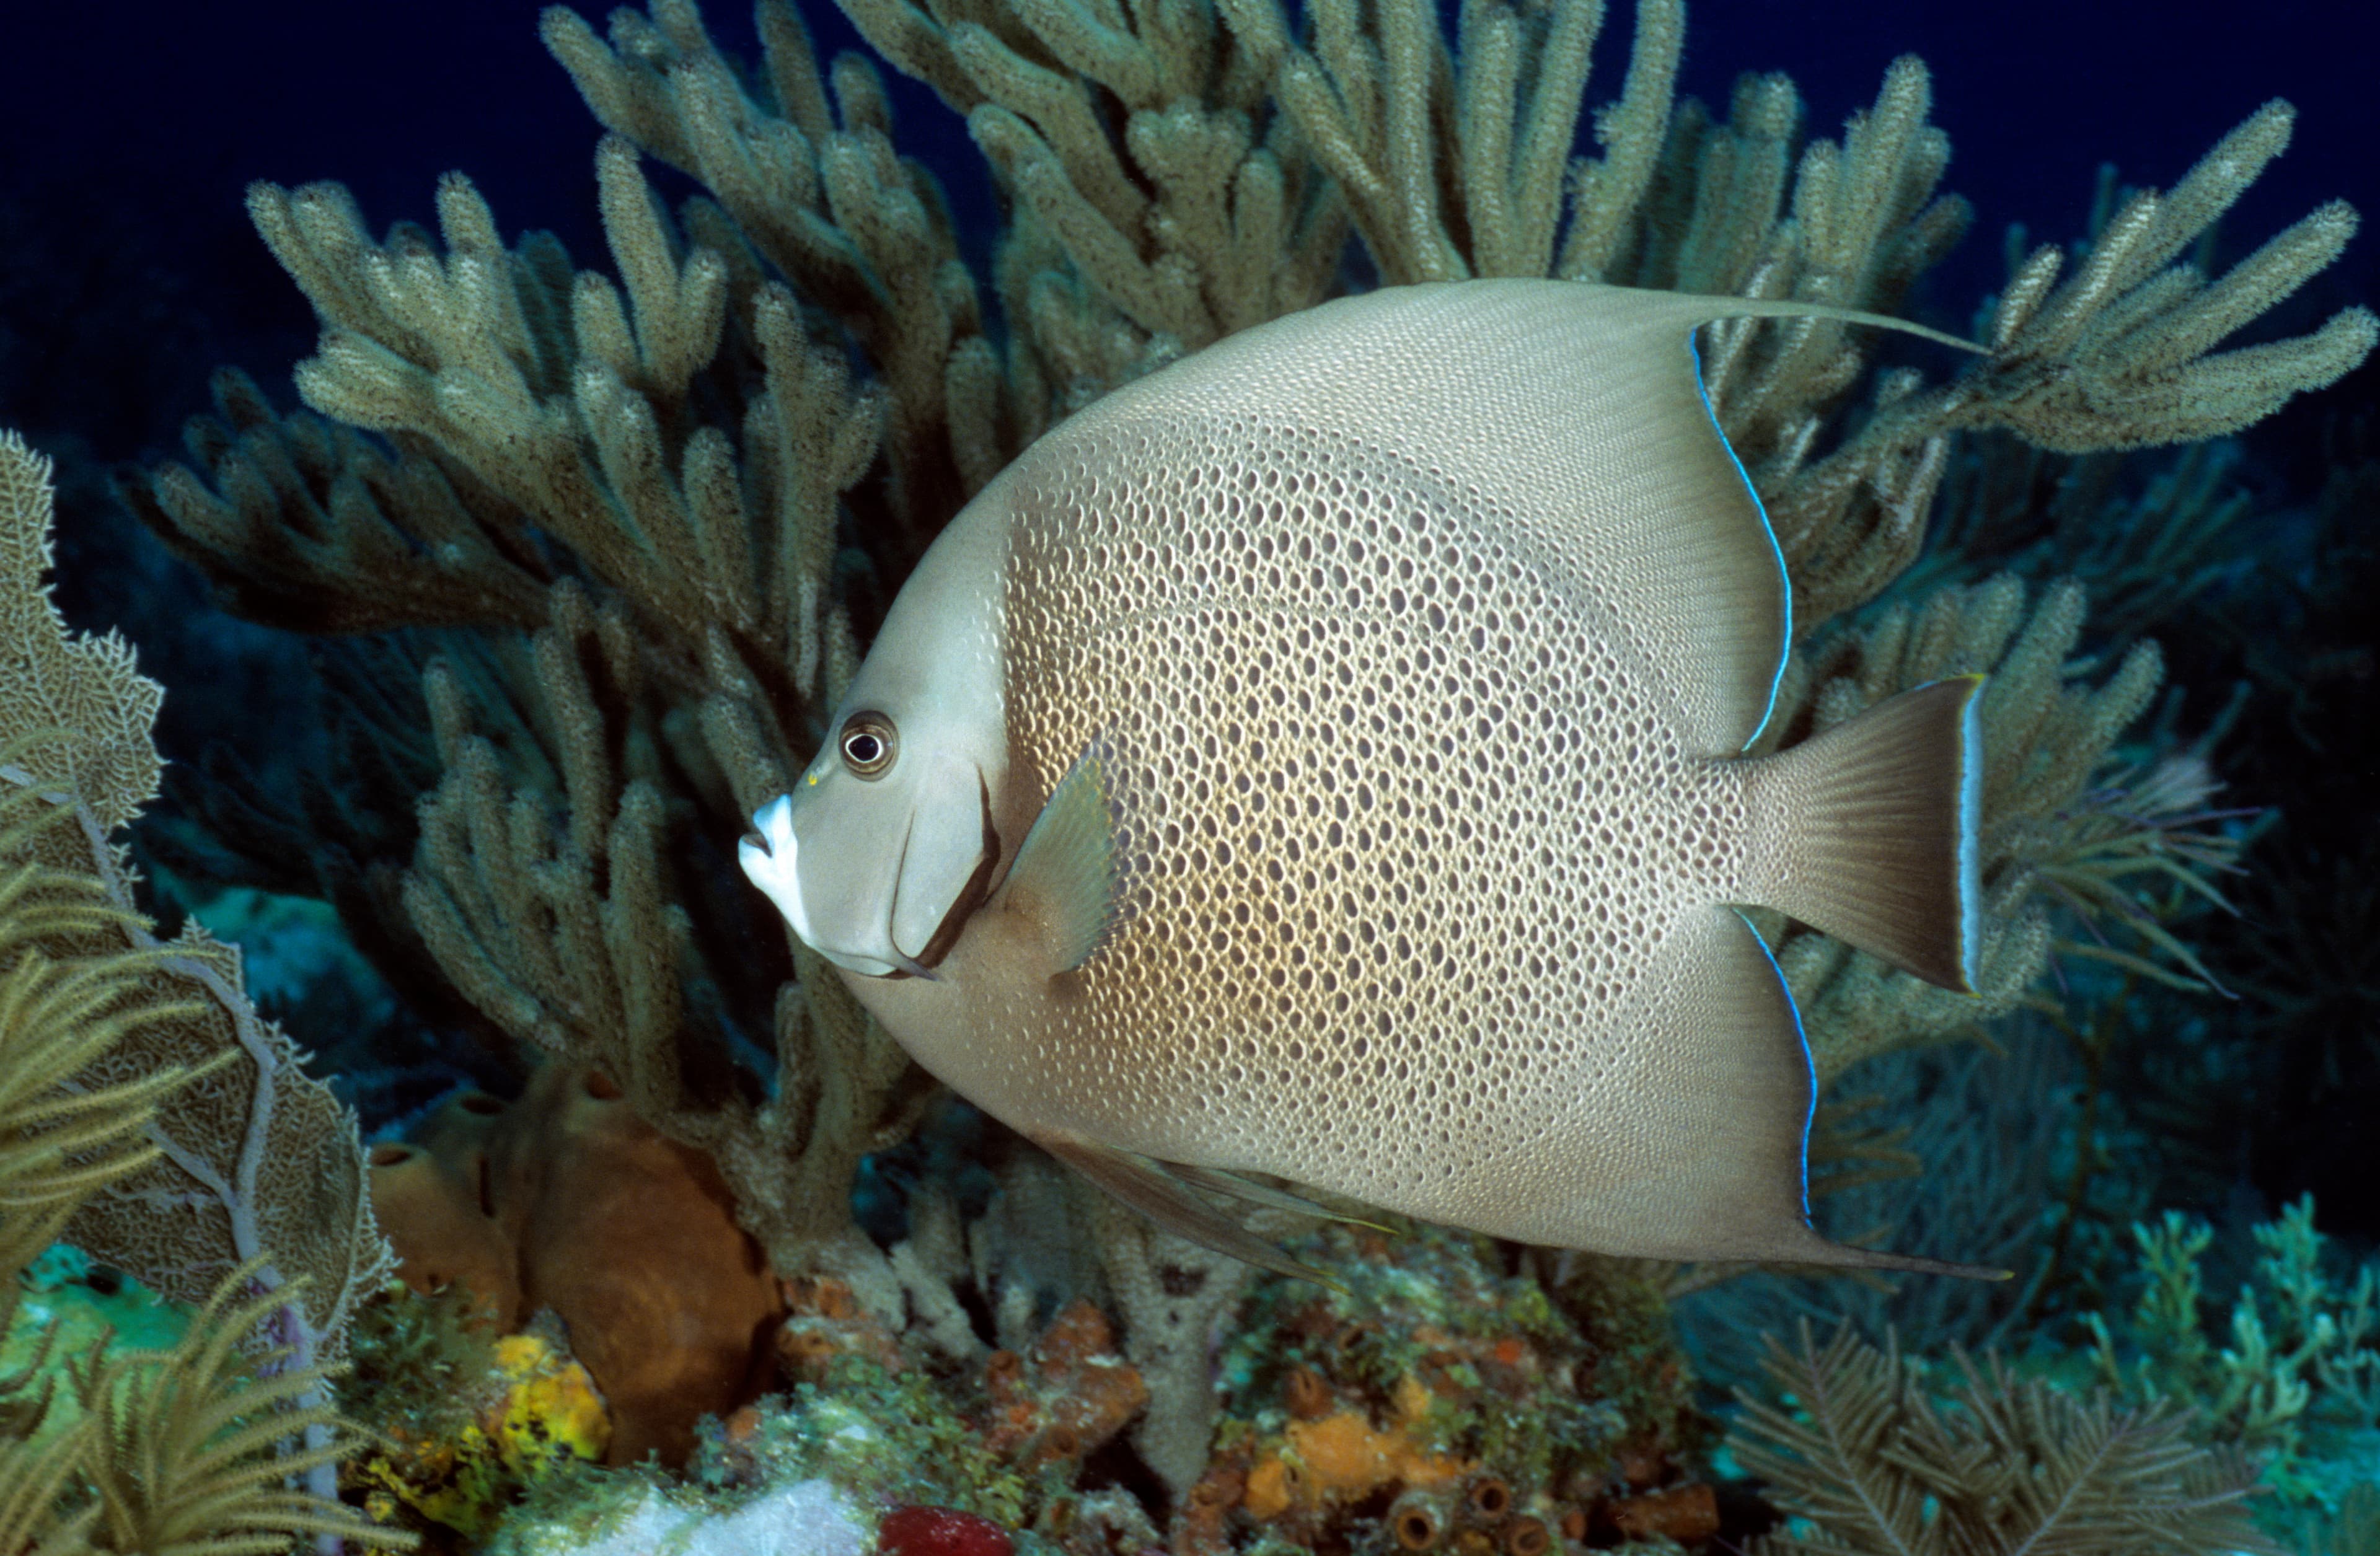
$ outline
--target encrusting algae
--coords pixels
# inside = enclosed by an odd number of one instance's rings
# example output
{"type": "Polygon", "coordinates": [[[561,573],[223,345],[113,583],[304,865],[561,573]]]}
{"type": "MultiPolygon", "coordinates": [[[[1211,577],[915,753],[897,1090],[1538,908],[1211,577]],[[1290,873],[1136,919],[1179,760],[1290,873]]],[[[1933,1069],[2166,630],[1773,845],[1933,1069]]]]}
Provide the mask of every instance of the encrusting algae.
{"type": "Polygon", "coordinates": [[[477,1541],[488,1536],[524,1492],[531,1491],[568,1459],[600,1463],[611,1441],[613,1421],[586,1368],[540,1334],[519,1333],[495,1339],[488,1378],[468,1380],[468,1392],[425,1420],[384,1422],[380,1428],[386,1441],[348,1466],[346,1479],[376,1519],[390,1520],[400,1502],[422,1517],[477,1541]]]}
{"type": "MultiPolygon", "coordinates": [[[[1214,1468],[1187,1499],[1193,1512],[1232,1497],[1239,1520],[1294,1544],[1324,1547],[1378,1528],[1405,1550],[1469,1550],[1473,1535],[1522,1555],[1624,1528],[1682,1535],[1696,1527],[1710,1493],[1691,1477],[1708,1429],[1693,1405],[1694,1383],[1657,1293],[1623,1267],[1605,1263],[1541,1283],[1535,1258],[1507,1275],[1492,1243],[1440,1229],[1419,1227],[1402,1236],[1362,1228],[1330,1228],[1299,1245],[1343,1290],[1270,1282],[1251,1301],[1220,1362],[1227,1400],[1214,1468]]],[[[1214,1514],[1203,1550],[1222,1550],[1227,1519],[1214,1514]]]]}

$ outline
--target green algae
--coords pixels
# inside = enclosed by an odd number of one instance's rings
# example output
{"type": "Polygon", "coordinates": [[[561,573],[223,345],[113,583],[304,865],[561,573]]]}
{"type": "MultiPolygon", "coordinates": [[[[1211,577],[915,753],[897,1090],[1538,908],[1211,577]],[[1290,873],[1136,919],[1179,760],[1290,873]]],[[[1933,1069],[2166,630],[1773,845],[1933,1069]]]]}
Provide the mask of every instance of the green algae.
{"type": "Polygon", "coordinates": [[[63,1242],[47,1248],[21,1275],[21,1298],[5,1336],[0,1336],[0,1380],[23,1376],[37,1391],[45,1377],[57,1380],[46,1415],[30,1441],[47,1441],[79,1417],[74,1392],[65,1378],[67,1365],[101,1354],[171,1351],[179,1343],[190,1321],[190,1310],[164,1299],[133,1277],[94,1262],[79,1249],[63,1242]]]}

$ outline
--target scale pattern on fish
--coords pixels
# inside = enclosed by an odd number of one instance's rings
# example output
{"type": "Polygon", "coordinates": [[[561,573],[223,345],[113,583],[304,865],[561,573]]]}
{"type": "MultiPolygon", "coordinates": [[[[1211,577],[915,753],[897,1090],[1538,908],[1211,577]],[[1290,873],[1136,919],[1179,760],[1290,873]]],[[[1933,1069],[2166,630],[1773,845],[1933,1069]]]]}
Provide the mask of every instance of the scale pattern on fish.
{"type": "Polygon", "coordinates": [[[1921,687],[1772,758],[1742,758],[1771,712],[1791,606],[1775,540],[1703,398],[1690,344],[1697,324],[1743,313],[1868,319],[1822,308],[1545,282],[1478,282],[1378,291],[1249,330],[1100,400],[1038,442],[958,517],[904,591],[795,794],[761,811],[745,865],[918,1061],[970,1099],[1164,1222],[1276,1268],[1291,1267],[1198,1191],[1277,1203],[1256,1173],[1508,1238],[1622,1254],[1967,1270],[1833,1245],[1808,1227],[1803,1159],[1814,1083],[1790,994],[1739,906],[1776,906],[1953,989],[1969,987],[1976,942],[1974,679],[1921,687]]]}

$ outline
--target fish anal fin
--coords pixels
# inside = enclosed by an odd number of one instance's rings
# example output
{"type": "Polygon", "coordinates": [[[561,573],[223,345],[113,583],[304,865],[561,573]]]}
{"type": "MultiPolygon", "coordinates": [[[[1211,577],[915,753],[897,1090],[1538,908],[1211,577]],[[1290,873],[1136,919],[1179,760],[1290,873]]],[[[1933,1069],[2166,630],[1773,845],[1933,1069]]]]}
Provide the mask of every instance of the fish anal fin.
{"type": "Polygon", "coordinates": [[[1652,1146],[1648,1160],[1626,1178],[1593,1173],[1574,1210],[1580,1223],[1565,1243],[1626,1256],[1906,1270],[1989,1277],[1998,1271],[1835,1244],[1810,1226],[1806,1200],[1806,1139],[1815,1086],[1796,1012],[1777,965],[1747,921],[1734,910],[1716,906],[1691,914],[1669,938],[1657,974],[1670,985],[1647,1041],[1631,1049],[1609,1100],[1623,1104],[1652,1146]]]}
{"type": "Polygon", "coordinates": [[[1069,1135],[1051,1133],[1029,1137],[1109,1195],[1161,1227],[1196,1244],[1260,1268],[1343,1292],[1340,1283],[1295,1259],[1196,1195],[1184,1182],[1151,1159],[1069,1135]]]}
{"type": "Polygon", "coordinates": [[[1040,921],[1057,973],[1077,970],[1111,939],[1123,921],[1126,889],[1125,865],[1118,842],[1111,762],[1096,744],[1079,756],[1058,783],[1022,843],[999,896],[1002,906],[1034,915],[1040,921]]]}
{"type": "Polygon", "coordinates": [[[1977,834],[1982,760],[1978,710],[1983,676],[1968,675],[1935,682],[1891,698],[1808,740],[1754,764],[1748,781],[1758,857],[1776,861],[1775,879],[1752,882],[1758,905],[1775,907],[1937,986],[1973,993],[1981,917],[1977,834]]]}

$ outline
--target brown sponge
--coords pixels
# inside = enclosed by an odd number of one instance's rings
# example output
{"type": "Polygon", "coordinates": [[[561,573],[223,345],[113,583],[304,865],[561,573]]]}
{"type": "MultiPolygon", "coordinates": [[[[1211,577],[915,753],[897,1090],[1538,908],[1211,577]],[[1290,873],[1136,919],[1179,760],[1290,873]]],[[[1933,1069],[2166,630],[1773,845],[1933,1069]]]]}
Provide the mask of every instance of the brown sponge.
{"type": "Polygon", "coordinates": [[[763,1392],[771,1378],[771,1333],[783,1313],[777,1283],[754,1241],[735,1224],[726,1186],[705,1154],[670,1141],[633,1114],[610,1076],[591,1068],[550,1064],[539,1071],[519,1100],[509,1105],[483,1092],[454,1098],[407,1144],[384,1144],[372,1151],[371,1198],[410,1286],[424,1292],[455,1282],[478,1295],[494,1322],[510,1332],[547,1307],[563,1320],[572,1351],[600,1387],[614,1421],[607,1461],[630,1464],[652,1451],[674,1466],[690,1453],[699,1416],[729,1413],[763,1392]]]}

